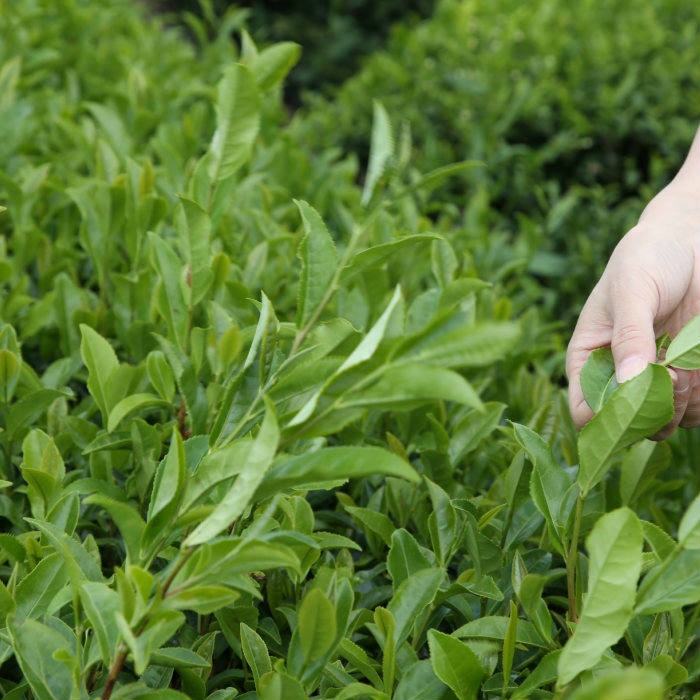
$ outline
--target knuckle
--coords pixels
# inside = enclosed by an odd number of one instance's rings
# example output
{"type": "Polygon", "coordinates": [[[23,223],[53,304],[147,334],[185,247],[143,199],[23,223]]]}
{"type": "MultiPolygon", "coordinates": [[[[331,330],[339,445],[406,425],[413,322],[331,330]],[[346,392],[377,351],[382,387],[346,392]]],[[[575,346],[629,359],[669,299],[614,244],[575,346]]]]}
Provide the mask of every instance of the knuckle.
{"type": "Polygon", "coordinates": [[[644,334],[637,324],[630,323],[617,324],[613,330],[611,345],[614,349],[623,347],[629,344],[635,344],[644,339],[644,334]]]}

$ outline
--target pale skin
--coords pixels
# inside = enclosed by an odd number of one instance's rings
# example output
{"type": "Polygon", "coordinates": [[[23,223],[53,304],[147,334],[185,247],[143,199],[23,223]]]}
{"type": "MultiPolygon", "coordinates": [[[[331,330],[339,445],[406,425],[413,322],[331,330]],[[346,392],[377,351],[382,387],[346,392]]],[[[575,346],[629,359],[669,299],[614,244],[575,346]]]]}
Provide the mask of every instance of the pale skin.
{"type": "MultiPolygon", "coordinates": [[[[613,351],[618,382],[628,381],[656,359],[656,338],[668,332],[673,338],[683,326],[700,312],[700,130],[698,130],[684,164],[672,182],[654,197],[644,210],[637,224],[620,241],[613,252],[601,278],[592,291],[582,310],[567,350],[567,369],[570,409],[574,421],[579,429],[594,416],[583,396],[580,383],[581,370],[591,350],[609,345],[613,351]]],[[[674,418],[654,438],[666,439],[679,427],[689,428],[700,425],[700,371],[670,370],[674,387],[674,418]]]]}

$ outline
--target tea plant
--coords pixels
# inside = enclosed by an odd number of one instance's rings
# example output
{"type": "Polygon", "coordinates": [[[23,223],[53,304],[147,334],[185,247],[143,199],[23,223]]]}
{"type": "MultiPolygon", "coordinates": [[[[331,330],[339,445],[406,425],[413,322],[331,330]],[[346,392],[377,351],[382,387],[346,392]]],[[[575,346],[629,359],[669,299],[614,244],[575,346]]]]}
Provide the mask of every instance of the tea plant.
{"type": "Polygon", "coordinates": [[[556,380],[559,342],[536,309],[500,275],[482,279],[474,262],[456,253],[460,231],[420,211],[448,209],[433,193],[449,176],[483,167],[466,161],[421,174],[411,164],[407,131],[396,136],[385,107],[375,102],[370,154],[362,188],[355,186],[355,161],[304,149],[280,123],[279,85],[298,58],[300,48],[290,42],[259,48],[242,28],[235,10],[222,18],[220,34],[195,49],[124,1],[54,3],[31,0],[7,17],[0,72],[2,123],[26,117],[5,142],[7,170],[0,175],[2,257],[0,267],[0,689],[7,700],[87,698],[488,698],[691,697],[698,675],[700,504],[692,478],[697,432],[667,444],[645,440],[666,423],[673,408],[668,366],[700,367],[698,318],[665,347],[665,360],[616,388],[608,350],[595,351],[581,378],[594,420],[577,436],[556,380]],[[228,35],[239,29],[240,53],[228,35]]]}

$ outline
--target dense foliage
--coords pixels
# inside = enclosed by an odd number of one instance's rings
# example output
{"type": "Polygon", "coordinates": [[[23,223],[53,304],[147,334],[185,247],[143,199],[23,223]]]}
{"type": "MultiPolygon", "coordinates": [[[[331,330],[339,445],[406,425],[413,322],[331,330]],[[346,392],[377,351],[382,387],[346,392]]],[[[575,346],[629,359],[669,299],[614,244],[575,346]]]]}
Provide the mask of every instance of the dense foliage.
{"type": "Polygon", "coordinates": [[[409,122],[416,145],[416,163],[425,170],[462,158],[480,158],[488,164],[469,189],[457,182],[450,193],[451,200],[467,207],[463,224],[473,238],[480,231],[505,231],[521,240],[529,271],[557,289],[557,314],[576,312],[582,291],[591,287],[620,233],[633,224],[650,196],[667,183],[686,153],[700,115],[697,73],[700,51],[695,30],[700,19],[697,3],[686,0],[595,0],[519,2],[515,0],[441,0],[432,19],[415,27],[396,28],[386,49],[375,54],[355,77],[346,82],[335,99],[319,101],[311,118],[300,125],[306,138],[317,144],[339,144],[350,151],[367,152],[372,99],[380,99],[389,112],[409,122]]]}
{"type": "MultiPolygon", "coordinates": [[[[310,90],[326,93],[353,74],[358,68],[362,59],[381,47],[394,23],[401,21],[405,24],[430,15],[435,4],[434,0],[328,0],[322,2],[309,2],[305,0],[249,0],[241,10],[245,14],[251,33],[265,41],[292,40],[304,46],[304,54],[284,85],[285,103],[297,107],[304,92],[310,90]]],[[[147,0],[153,9],[173,13],[174,20],[189,24],[193,17],[200,17],[216,27],[216,15],[235,5],[242,5],[228,0],[147,0]]]]}
{"type": "MultiPolygon", "coordinates": [[[[560,292],[531,279],[525,269],[539,239],[491,230],[484,192],[502,187],[475,161],[430,164],[423,148],[413,158],[409,133],[377,101],[368,130],[372,153],[360,174],[357,157],[302,142],[308,123],[285,124],[279,86],[300,56],[296,43],[256,47],[235,9],[219,19],[215,36],[191,18],[197,46],[126,0],[26,0],[0,16],[0,292],[0,688],[6,700],[88,698],[394,698],[691,698],[700,675],[698,621],[700,594],[700,501],[697,496],[698,430],[659,444],[646,439],[669,419],[671,380],[661,363],[618,389],[606,350],[596,351],[584,374],[585,396],[598,415],[577,435],[560,385],[562,345],[553,311],[560,292]],[[480,182],[463,215],[451,182],[480,182]]],[[[665,346],[665,363],[682,368],[700,365],[697,320],[665,346]]],[[[430,129],[419,121],[412,131],[420,144],[430,129]]]]}

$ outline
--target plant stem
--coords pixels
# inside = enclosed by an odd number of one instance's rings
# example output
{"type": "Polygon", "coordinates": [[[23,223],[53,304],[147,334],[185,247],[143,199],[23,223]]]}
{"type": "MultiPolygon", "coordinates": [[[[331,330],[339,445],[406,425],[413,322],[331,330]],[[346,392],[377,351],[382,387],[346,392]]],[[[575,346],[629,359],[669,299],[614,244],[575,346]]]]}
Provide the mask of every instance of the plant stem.
{"type": "Polygon", "coordinates": [[[163,584],[163,595],[166,595],[175,578],[189,558],[195,552],[195,548],[181,550],[179,557],[163,584]]]}
{"type": "MultiPolygon", "coordinates": [[[[111,696],[114,686],[128,655],[128,648],[123,648],[117,655],[113,664],[110,669],[102,696],[102,700],[108,700],[111,696]]],[[[163,584],[163,592],[164,598],[167,593],[175,578],[186,562],[194,552],[196,548],[192,548],[185,550],[181,550],[179,557],[163,584]]],[[[148,620],[144,620],[134,635],[138,637],[142,633],[146,626],[148,620]]]]}
{"type": "Polygon", "coordinates": [[[117,656],[109,672],[103,693],[101,697],[104,700],[109,700],[118,676],[127,657],[128,649],[123,649],[117,656]]]}
{"type": "Polygon", "coordinates": [[[579,493],[576,504],[575,518],[569,552],[566,558],[567,580],[569,615],[570,621],[577,622],[578,618],[576,600],[576,573],[578,549],[578,543],[582,517],[583,505],[585,496],[579,493]]]}

